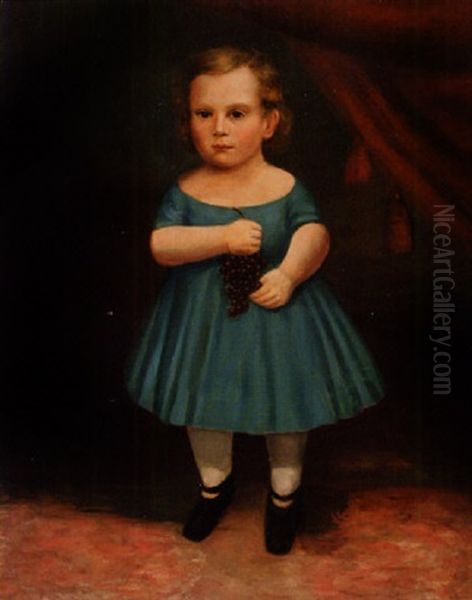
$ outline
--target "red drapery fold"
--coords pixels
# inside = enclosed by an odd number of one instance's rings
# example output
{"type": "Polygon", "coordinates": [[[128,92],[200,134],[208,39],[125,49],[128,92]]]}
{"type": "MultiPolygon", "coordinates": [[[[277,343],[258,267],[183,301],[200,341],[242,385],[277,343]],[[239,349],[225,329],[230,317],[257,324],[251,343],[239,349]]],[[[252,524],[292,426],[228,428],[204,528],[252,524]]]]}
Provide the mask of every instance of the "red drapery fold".
{"type": "Polygon", "coordinates": [[[456,203],[456,232],[463,237],[470,238],[470,211],[468,201],[472,192],[470,181],[453,160],[442,154],[441,149],[429,144],[417,134],[400,114],[396,112],[355,59],[343,53],[321,48],[316,45],[293,41],[291,46],[308,67],[320,88],[340,110],[369,151],[404,191],[406,197],[415,203],[423,214],[431,216],[435,212],[435,205],[456,203]]]}
{"type": "Polygon", "coordinates": [[[260,17],[262,22],[266,25],[301,38],[317,41],[321,39],[332,42],[334,46],[354,44],[356,51],[362,50],[358,45],[375,44],[383,47],[392,46],[395,53],[402,44],[413,45],[417,51],[436,45],[452,49],[459,49],[470,46],[472,42],[472,6],[470,2],[462,0],[391,0],[387,3],[376,0],[299,0],[291,2],[283,0],[196,0],[196,4],[230,12],[250,15],[255,18],[260,17]]]}

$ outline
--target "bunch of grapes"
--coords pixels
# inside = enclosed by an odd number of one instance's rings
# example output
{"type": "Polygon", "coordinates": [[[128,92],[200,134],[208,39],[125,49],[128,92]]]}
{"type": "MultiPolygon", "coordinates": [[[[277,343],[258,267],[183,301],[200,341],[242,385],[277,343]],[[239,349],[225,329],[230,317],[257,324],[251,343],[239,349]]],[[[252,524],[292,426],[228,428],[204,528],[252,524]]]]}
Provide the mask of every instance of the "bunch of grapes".
{"type": "Polygon", "coordinates": [[[223,278],[225,291],[230,301],[228,309],[228,316],[234,317],[248,310],[249,306],[249,301],[248,296],[261,287],[260,278],[266,265],[266,261],[262,256],[260,252],[250,255],[236,255],[226,254],[222,256],[220,266],[220,272],[223,278]]]}

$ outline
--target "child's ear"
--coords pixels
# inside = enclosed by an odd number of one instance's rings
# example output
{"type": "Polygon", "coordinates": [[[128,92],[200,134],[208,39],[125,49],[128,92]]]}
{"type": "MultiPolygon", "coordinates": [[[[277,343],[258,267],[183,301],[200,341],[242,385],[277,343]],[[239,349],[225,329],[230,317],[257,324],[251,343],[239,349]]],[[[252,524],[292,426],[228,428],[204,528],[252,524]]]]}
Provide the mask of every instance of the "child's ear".
{"type": "Polygon", "coordinates": [[[263,134],[263,138],[267,140],[271,138],[274,134],[280,121],[280,113],[278,109],[273,109],[267,114],[265,118],[266,122],[265,130],[263,134]]]}

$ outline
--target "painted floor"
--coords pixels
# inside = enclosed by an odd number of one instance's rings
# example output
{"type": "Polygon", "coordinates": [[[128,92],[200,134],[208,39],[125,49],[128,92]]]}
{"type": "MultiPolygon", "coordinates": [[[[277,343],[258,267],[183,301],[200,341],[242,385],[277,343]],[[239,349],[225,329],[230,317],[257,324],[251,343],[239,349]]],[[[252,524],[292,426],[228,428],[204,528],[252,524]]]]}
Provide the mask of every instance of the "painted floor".
{"type": "Polygon", "coordinates": [[[159,484],[147,495],[145,487],[108,486],[106,494],[79,493],[49,495],[45,493],[21,494],[5,491],[1,497],[0,514],[0,599],[5,600],[142,600],[167,599],[237,600],[245,598],[310,600],[365,598],[379,600],[472,600],[472,505],[466,491],[445,485],[433,485],[418,473],[417,466],[394,453],[369,451],[363,452],[351,450],[326,467],[322,485],[316,468],[307,471],[305,496],[307,522],[290,555],[283,557],[270,556],[264,549],[262,528],[266,488],[245,471],[233,504],[212,536],[200,544],[187,541],[179,535],[184,512],[192,504],[193,498],[174,499],[169,488],[159,484]]]}

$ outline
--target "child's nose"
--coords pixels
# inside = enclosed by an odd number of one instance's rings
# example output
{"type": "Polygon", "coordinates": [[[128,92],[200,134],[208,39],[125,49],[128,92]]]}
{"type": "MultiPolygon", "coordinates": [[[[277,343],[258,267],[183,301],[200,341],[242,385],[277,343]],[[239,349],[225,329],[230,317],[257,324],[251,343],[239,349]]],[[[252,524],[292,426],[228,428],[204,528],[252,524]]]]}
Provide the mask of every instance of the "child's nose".
{"type": "Polygon", "coordinates": [[[227,130],[227,120],[225,115],[216,115],[214,127],[214,135],[217,136],[227,135],[228,131],[227,130]]]}

